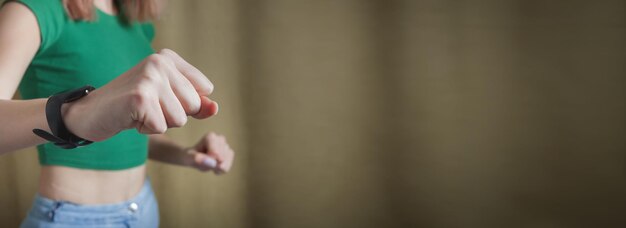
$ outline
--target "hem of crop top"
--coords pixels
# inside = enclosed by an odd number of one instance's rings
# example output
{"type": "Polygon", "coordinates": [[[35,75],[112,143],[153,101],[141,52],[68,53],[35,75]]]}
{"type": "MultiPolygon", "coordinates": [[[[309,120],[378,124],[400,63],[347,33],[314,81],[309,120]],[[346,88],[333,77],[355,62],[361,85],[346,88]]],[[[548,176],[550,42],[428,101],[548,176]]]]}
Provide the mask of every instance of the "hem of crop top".
{"type": "Polygon", "coordinates": [[[147,158],[140,161],[135,161],[120,163],[122,162],[114,163],[88,163],[88,164],[83,161],[68,159],[67,158],[63,159],[54,159],[48,158],[44,163],[40,158],[39,162],[41,166],[59,166],[75,168],[81,169],[96,170],[122,170],[134,168],[147,163],[147,158]]]}

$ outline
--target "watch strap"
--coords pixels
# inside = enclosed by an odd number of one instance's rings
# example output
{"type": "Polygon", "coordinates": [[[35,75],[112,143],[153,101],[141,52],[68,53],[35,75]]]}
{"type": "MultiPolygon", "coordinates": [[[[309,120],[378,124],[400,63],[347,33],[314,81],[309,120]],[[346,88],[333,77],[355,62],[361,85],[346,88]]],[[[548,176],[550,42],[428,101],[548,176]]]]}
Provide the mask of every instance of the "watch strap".
{"type": "Polygon", "coordinates": [[[92,141],[83,139],[75,135],[68,130],[63,119],[61,108],[64,103],[69,103],[77,100],[87,95],[87,94],[95,89],[94,87],[88,85],[80,88],[56,94],[50,97],[47,101],[45,111],[48,125],[50,129],[50,132],[40,129],[33,129],[33,133],[47,140],[64,149],[71,149],[91,144],[92,141]]]}

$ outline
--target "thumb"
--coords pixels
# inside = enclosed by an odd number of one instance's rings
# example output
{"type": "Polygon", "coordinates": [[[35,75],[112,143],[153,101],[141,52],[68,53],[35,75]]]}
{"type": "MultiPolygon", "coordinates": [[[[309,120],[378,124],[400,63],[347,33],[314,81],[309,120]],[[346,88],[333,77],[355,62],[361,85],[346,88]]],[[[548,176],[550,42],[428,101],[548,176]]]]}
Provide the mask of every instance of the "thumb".
{"type": "Polygon", "coordinates": [[[216,169],[218,165],[218,161],[214,158],[204,153],[202,153],[195,151],[197,152],[193,152],[194,160],[194,166],[198,169],[202,171],[207,171],[216,169]]]}
{"type": "Polygon", "coordinates": [[[214,101],[205,96],[200,96],[201,104],[200,111],[192,116],[193,117],[197,119],[204,119],[214,115],[217,114],[219,108],[217,103],[214,101]]]}

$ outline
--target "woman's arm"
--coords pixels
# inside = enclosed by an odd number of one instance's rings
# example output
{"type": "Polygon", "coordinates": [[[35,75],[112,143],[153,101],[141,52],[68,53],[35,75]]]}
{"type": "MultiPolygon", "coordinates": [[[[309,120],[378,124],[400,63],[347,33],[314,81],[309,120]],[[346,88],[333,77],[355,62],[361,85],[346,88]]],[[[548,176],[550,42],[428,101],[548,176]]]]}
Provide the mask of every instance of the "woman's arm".
{"type": "MultiPolygon", "coordinates": [[[[185,126],[188,115],[201,120],[217,113],[217,104],[208,98],[213,89],[213,84],[198,70],[173,51],[165,49],[147,57],[134,67],[112,81],[77,101],[63,105],[62,110],[63,119],[69,131],[82,138],[93,141],[101,141],[113,136],[123,130],[135,128],[140,132],[146,134],[163,134],[168,128],[185,126]]],[[[19,3],[8,2],[0,10],[0,154],[39,144],[45,142],[30,131],[35,128],[49,131],[45,115],[45,99],[22,101],[10,101],[27,67],[37,51],[41,42],[39,32],[39,28],[34,15],[27,7],[19,3]]]]}
{"type": "Polygon", "coordinates": [[[186,148],[176,143],[165,135],[151,135],[149,142],[149,158],[158,161],[170,164],[192,167],[202,171],[207,171],[212,170],[219,174],[228,172],[232,164],[234,157],[234,152],[229,146],[224,137],[213,133],[209,133],[202,138],[195,146],[186,148]]]}
{"type": "MultiPolygon", "coordinates": [[[[41,129],[49,132],[48,125],[45,114],[46,99],[37,99],[21,101],[11,100],[28,66],[32,60],[40,45],[41,41],[38,22],[33,12],[24,5],[16,2],[7,2],[0,9],[0,155],[16,150],[47,142],[34,134],[31,129],[41,129]]],[[[64,116],[73,104],[64,104],[61,109],[64,116]]],[[[67,125],[75,125],[75,119],[64,118],[67,125]]]]}
{"type": "Polygon", "coordinates": [[[178,144],[165,135],[161,134],[157,134],[149,136],[149,153],[148,155],[150,159],[170,164],[184,166],[193,166],[194,161],[192,155],[190,151],[178,144]]]}
{"type": "Polygon", "coordinates": [[[35,99],[37,100],[21,101],[0,100],[0,154],[2,154],[16,150],[40,144],[46,141],[32,133],[32,129],[38,128],[48,131],[49,130],[44,111],[46,103],[46,99],[35,99]]]}
{"type": "Polygon", "coordinates": [[[25,6],[19,3],[13,2],[7,2],[0,10],[0,100],[10,100],[14,94],[21,80],[26,69],[30,63],[38,49],[41,41],[40,39],[39,28],[35,15],[25,6]]]}
{"type": "Polygon", "coordinates": [[[21,4],[13,2],[7,2],[0,10],[0,154],[19,149],[39,144],[45,141],[32,133],[32,129],[37,128],[49,131],[44,111],[46,102],[46,99],[40,99],[25,101],[10,101],[17,88],[27,67],[34,56],[40,44],[39,28],[34,14],[25,6],[21,4]]]}

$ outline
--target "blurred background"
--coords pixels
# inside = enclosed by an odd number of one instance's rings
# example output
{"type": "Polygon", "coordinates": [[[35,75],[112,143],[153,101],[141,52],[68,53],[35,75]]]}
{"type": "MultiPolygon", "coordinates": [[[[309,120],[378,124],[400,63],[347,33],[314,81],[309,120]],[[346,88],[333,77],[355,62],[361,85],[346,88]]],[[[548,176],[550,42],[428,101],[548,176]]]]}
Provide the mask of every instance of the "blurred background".
{"type": "MultiPolygon", "coordinates": [[[[457,0],[179,0],[170,2],[162,19],[157,22],[156,48],[172,48],[208,75],[216,86],[214,96],[221,108],[218,116],[204,121],[191,121],[185,128],[168,131],[169,135],[189,146],[208,130],[225,134],[238,154],[232,173],[218,177],[188,169],[150,162],[149,169],[160,205],[162,227],[557,227],[626,227],[626,99],[626,3],[622,0],[457,0]]],[[[38,163],[33,148],[0,157],[0,219],[3,227],[17,226],[30,206],[37,185],[38,163]]]]}

